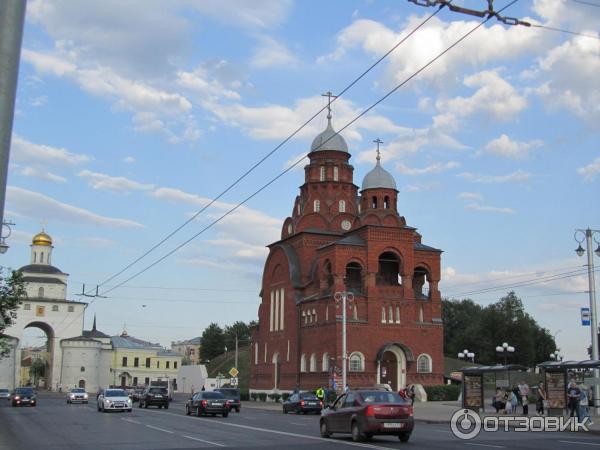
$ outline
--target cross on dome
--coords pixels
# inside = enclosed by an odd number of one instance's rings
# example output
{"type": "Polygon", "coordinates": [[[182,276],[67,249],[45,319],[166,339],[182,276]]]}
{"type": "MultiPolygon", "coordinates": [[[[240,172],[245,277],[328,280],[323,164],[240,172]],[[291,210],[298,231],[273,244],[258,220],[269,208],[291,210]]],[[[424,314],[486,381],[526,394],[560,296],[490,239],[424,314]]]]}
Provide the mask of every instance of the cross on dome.
{"type": "Polygon", "coordinates": [[[330,91],[325,92],[327,93],[321,94],[321,95],[325,97],[328,97],[328,102],[327,106],[328,112],[327,119],[330,120],[331,120],[332,117],[331,112],[331,104],[332,98],[335,99],[339,97],[335,95],[330,91]]]}
{"type": "Polygon", "coordinates": [[[380,155],[380,144],[384,143],[383,142],[380,138],[376,138],[373,142],[377,144],[376,154],[377,152],[376,160],[379,162],[381,158],[380,155]]]}

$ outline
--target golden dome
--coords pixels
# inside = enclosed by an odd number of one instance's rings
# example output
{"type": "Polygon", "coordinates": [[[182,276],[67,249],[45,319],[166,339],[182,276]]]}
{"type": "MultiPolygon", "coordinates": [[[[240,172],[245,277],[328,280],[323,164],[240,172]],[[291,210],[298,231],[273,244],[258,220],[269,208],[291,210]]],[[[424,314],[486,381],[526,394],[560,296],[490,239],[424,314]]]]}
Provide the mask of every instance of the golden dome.
{"type": "Polygon", "coordinates": [[[43,231],[41,231],[41,232],[35,235],[32,240],[32,245],[51,246],[52,246],[52,239],[48,234],[43,231]]]}

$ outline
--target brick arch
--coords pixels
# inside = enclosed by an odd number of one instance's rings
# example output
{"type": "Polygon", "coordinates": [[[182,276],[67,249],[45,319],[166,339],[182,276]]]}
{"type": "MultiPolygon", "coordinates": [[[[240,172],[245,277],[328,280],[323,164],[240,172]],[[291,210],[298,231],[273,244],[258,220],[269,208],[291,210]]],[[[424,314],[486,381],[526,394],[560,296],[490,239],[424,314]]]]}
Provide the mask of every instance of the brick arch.
{"type": "Polygon", "coordinates": [[[361,218],[361,224],[364,225],[381,225],[381,220],[377,215],[373,214],[367,214],[361,218]]]}
{"type": "Polygon", "coordinates": [[[296,230],[303,230],[309,228],[314,228],[327,229],[329,228],[329,224],[325,218],[320,214],[314,213],[310,213],[312,214],[305,215],[299,220],[296,226],[296,230]]]}
{"type": "Polygon", "coordinates": [[[400,226],[401,222],[398,216],[394,214],[388,214],[381,221],[384,226],[400,226]]]}

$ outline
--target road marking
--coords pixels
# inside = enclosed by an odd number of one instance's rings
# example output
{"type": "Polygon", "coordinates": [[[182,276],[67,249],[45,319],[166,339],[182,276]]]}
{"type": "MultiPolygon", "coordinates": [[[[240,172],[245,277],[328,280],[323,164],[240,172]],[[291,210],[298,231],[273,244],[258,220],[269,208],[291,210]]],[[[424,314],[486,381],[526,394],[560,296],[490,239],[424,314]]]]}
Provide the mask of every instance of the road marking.
{"type": "Polygon", "coordinates": [[[174,434],[174,432],[172,431],[157,427],[150,425],[146,425],[146,427],[160,431],[165,432],[170,434],[174,434]]]}
{"type": "Polygon", "coordinates": [[[142,423],[132,419],[126,418],[122,418],[121,420],[135,424],[141,425],[142,423]]]}
{"type": "Polygon", "coordinates": [[[182,437],[193,440],[209,444],[222,447],[225,447],[225,445],[223,444],[213,442],[205,440],[186,435],[182,435],[182,437]]]}
{"type": "Polygon", "coordinates": [[[495,445],[486,444],[472,443],[465,443],[465,445],[480,446],[494,448],[506,448],[505,446],[495,445]]]}
{"type": "Polygon", "coordinates": [[[179,414],[167,412],[160,412],[156,410],[144,410],[144,412],[156,414],[158,413],[172,415],[181,418],[183,417],[190,420],[201,421],[216,425],[226,426],[250,430],[282,435],[291,437],[302,438],[319,441],[326,443],[345,445],[351,446],[385,450],[389,450],[389,447],[380,447],[373,445],[325,438],[314,436],[268,429],[255,427],[246,425],[237,424],[197,417],[183,416],[179,414]]]}
{"type": "Polygon", "coordinates": [[[580,441],[575,441],[561,440],[558,442],[576,444],[583,445],[600,446],[600,443],[596,443],[580,441]]]}
{"type": "Polygon", "coordinates": [[[444,430],[437,430],[433,429],[435,430],[430,430],[432,431],[440,433],[450,434],[454,434],[452,432],[444,430]]]}
{"type": "Polygon", "coordinates": [[[288,422],[291,424],[302,426],[308,426],[308,424],[295,422],[288,422]]]}

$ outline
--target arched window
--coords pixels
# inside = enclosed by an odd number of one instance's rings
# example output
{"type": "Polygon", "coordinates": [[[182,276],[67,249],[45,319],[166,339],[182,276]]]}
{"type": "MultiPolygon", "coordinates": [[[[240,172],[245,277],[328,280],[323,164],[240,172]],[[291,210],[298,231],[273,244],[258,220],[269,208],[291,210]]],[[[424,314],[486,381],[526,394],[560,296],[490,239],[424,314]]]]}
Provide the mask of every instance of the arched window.
{"type": "Polygon", "coordinates": [[[334,181],[338,181],[339,179],[339,171],[337,166],[334,166],[333,169],[333,177],[334,181]]]}
{"type": "Polygon", "coordinates": [[[389,209],[390,207],[390,200],[389,196],[385,196],[384,199],[384,207],[385,209],[389,209]]]}
{"type": "Polygon", "coordinates": [[[354,320],[358,320],[358,311],[356,303],[354,303],[353,308],[353,318],[354,320]]]}
{"type": "Polygon", "coordinates": [[[303,311],[302,314],[302,316],[304,320],[304,321],[305,326],[308,322],[308,318],[305,311],[303,311]]]}
{"type": "Polygon", "coordinates": [[[397,304],[396,309],[396,323],[399,324],[401,323],[400,316],[400,308],[397,304]]]}
{"type": "Polygon", "coordinates": [[[312,314],[315,324],[317,321],[317,313],[315,309],[312,310],[312,314]]]}
{"type": "Polygon", "coordinates": [[[325,181],[326,168],[323,166],[321,166],[320,169],[320,181],[325,181]]]}
{"type": "Polygon", "coordinates": [[[361,206],[359,202],[358,204],[358,212],[360,215],[361,211],[361,206]]]}
{"type": "Polygon", "coordinates": [[[325,352],[322,357],[322,372],[328,372],[329,370],[329,354],[326,352],[325,352]]]}
{"type": "Polygon", "coordinates": [[[354,352],[350,355],[349,362],[349,370],[352,372],[360,372],[364,371],[364,356],[359,352],[354,352]]]}
{"type": "Polygon", "coordinates": [[[306,355],[304,354],[301,355],[300,366],[300,372],[306,372],[306,355]]]}
{"type": "Polygon", "coordinates": [[[424,315],[423,306],[420,306],[419,309],[419,322],[424,322],[424,315]]]}
{"type": "Polygon", "coordinates": [[[316,372],[317,370],[317,358],[315,353],[313,353],[310,358],[310,372],[316,372]]]}
{"type": "Polygon", "coordinates": [[[429,299],[429,275],[427,269],[421,267],[417,267],[414,271],[412,285],[413,283],[413,291],[416,299],[429,299]]]}
{"type": "Polygon", "coordinates": [[[258,363],[258,351],[259,349],[258,342],[254,344],[255,348],[254,351],[255,349],[255,365],[259,364],[258,363]]]}
{"type": "Polygon", "coordinates": [[[297,214],[300,215],[301,213],[301,206],[299,202],[297,205],[297,214]]]}
{"type": "Polygon", "coordinates": [[[389,305],[388,310],[388,321],[389,323],[393,323],[394,319],[393,313],[393,309],[392,305],[389,305]]]}
{"type": "Polygon", "coordinates": [[[36,263],[37,261],[37,254],[35,251],[33,254],[33,263],[36,263]]]}
{"type": "Polygon", "coordinates": [[[44,289],[43,287],[39,287],[38,292],[38,298],[44,298],[44,289]]]}
{"type": "Polygon", "coordinates": [[[314,200],[314,212],[319,212],[320,210],[320,201],[318,200],[314,200]]]}
{"type": "Polygon", "coordinates": [[[344,200],[340,200],[339,203],[339,211],[340,213],[344,213],[346,210],[346,204],[344,200]]]}
{"type": "Polygon", "coordinates": [[[379,270],[376,279],[378,285],[398,286],[400,278],[400,259],[394,252],[384,252],[379,257],[379,270]]]}
{"type": "Polygon", "coordinates": [[[345,274],[345,281],[347,289],[351,291],[358,292],[362,292],[362,266],[357,262],[351,262],[347,264],[345,274]]]}
{"type": "Polygon", "coordinates": [[[432,371],[432,361],[430,356],[426,354],[421,354],[417,359],[417,372],[420,373],[431,373],[432,371]]]}
{"type": "Polygon", "coordinates": [[[40,263],[43,263],[44,261],[44,252],[41,252],[40,255],[40,263]]]}
{"type": "Polygon", "coordinates": [[[372,198],[372,208],[375,209],[377,208],[377,198],[378,197],[374,196],[372,198]]]}
{"type": "Polygon", "coordinates": [[[385,306],[382,306],[381,313],[381,321],[382,323],[386,323],[386,310],[385,306]]]}

